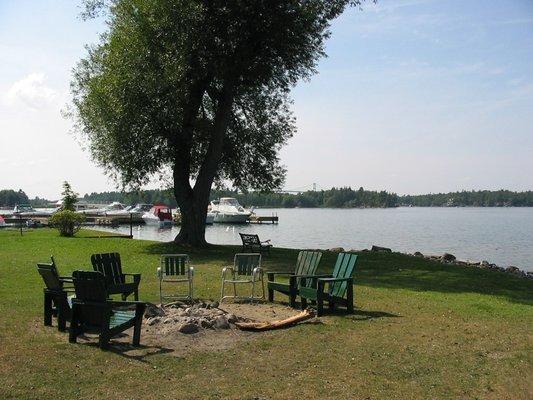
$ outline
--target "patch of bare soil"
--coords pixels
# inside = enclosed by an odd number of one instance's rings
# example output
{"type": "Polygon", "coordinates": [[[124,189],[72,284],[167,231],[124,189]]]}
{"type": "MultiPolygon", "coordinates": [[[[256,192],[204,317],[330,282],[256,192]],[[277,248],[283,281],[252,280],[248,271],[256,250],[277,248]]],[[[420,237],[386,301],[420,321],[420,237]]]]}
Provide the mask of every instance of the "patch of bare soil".
{"type": "MultiPolygon", "coordinates": [[[[220,305],[216,302],[208,303],[200,302],[193,305],[179,303],[164,307],[149,304],[144,318],[141,336],[141,347],[137,348],[131,346],[132,328],[111,341],[110,349],[133,358],[143,358],[152,354],[167,353],[174,356],[181,357],[194,352],[211,352],[229,349],[246,342],[254,340],[266,333],[249,332],[241,331],[235,326],[235,322],[263,322],[283,319],[296,315],[299,311],[283,305],[270,303],[224,303],[220,305]]],[[[80,338],[79,342],[96,342],[93,335],[80,338]]]]}

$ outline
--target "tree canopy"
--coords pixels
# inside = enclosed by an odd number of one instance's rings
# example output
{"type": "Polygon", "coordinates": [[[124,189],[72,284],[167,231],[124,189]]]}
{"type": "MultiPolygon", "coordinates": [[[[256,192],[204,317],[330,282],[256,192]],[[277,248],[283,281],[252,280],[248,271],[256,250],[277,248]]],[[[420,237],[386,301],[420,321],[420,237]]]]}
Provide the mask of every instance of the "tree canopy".
{"type": "Polygon", "coordinates": [[[175,197],[182,212],[182,228],[177,240],[194,245],[203,244],[205,214],[212,182],[231,182],[235,188],[267,190],[282,186],[285,173],[278,156],[279,149],[295,132],[295,120],[290,108],[289,90],[301,79],[308,79],[315,73],[318,60],[325,55],[324,44],[330,33],[330,22],[349,6],[361,3],[354,0],[229,0],[222,2],[205,0],[85,0],[85,17],[91,17],[102,11],[109,26],[98,44],[87,47],[88,54],[75,69],[72,84],[73,103],[72,116],[76,119],[79,130],[86,139],[93,158],[125,187],[137,188],[155,176],[171,176],[175,197]]]}

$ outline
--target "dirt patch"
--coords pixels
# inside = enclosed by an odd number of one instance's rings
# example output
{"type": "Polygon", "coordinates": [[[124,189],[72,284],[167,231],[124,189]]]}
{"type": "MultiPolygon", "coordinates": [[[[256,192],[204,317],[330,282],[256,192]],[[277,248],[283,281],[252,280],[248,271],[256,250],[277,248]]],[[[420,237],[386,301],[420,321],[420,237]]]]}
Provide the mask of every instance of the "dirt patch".
{"type": "MultiPolygon", "coordinates": [[[[200,302],[191,306],[178,303],[171,307],[162,308],[152,304],[148,305],[143,324],[141,338],[141,347],[137,348],[131,346],[132,328],[122,335],[111,340],[110,350],[121,353],[128,357],[143,358],[152,354],[166,353],[170,355],[180,357],[195,352],[211,352],[230,349],[240,344],[254,340],[267,334],[275,334],[275,332],[264,333],[246,332],[236,329],[235,322],[260,322],[284,319],[298,314],[299,311],[283,305],[270,303],[224,303],[220,305],[216,303],[206,303],[200,302]]],[[[80,337],[79,343],[97,343],[94,334],[80,337]]]]}

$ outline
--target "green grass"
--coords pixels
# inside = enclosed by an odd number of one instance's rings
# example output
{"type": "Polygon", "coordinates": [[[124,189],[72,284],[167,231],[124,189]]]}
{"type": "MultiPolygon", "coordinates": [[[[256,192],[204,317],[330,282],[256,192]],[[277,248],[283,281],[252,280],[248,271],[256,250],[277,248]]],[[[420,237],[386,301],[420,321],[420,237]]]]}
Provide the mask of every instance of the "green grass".
{"type": "MultiPolygon", "coordinates": [[[[529,399],[533,397],[533,331],[533,282],[502,273],[440,264],[399,254],[361,253],[355,276],[356,314],[326,316],[320,325],[308,324],[260,335],[257,339],[228,350],[213,352],[194,352],[182,358],[170,356],[163,349],[150,356],[133,358],[114,351],[101,351],[93,346],[68,344],[67,335],[42,326],[42,283],[34,265],[54,254],[61,273],[66,274],[75,269],[90,269],[89,257],[94,252],[120,251],[125,270],[142,273],[141,299],[157,302],[156,267],[160,253],[189,252],[196,269],[196,296],[217,299],[221,266],[230,262],[237,247],[218,246],[202,251],[188,251],[169,244],[114,238],[90,238],[95,232],[81,231],[76,238],[61,238],[53,231],[43,229],[27,232],[21,237],[17,231],[0,231],[0,399],[90,399],[94,398],[245,399],[327,398],[344,399],[428,399],[432,398],[529,399]]],[[[274,249],[273,254],[264,261],[267,269],[291,269],[298,250],[274,249]]],[[[322,261],[324,271],[332,267],[336,255],[327,252],[322,261]]]]}

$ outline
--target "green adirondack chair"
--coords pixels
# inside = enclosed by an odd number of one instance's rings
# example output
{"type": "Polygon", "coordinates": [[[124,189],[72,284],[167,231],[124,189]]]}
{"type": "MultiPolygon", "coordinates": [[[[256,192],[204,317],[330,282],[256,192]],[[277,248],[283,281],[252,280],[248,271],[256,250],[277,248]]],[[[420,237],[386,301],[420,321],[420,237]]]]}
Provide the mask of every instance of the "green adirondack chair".
{"type": "Polygon", "coordinates": [[[301,275],[315,275],[323,253],[316,251],[300,251],[297,260],[294,272],[267,272],[267,278],[268,300],[272,302],[274,298],[274,292],[278,292],[288,296],[291,308],[296,306],[296,298],[299,292],[299,288],[302,280],[301,275]],[[275,280],[275,276],[289,276],[289,282],[280,282],[275,280]]]}
{"type": "Polygon", "coordinates": [[[62,331],[66,330],[66,322],[71,320],[71,309],[68,300],[68,295],[75,290],[71,287],[65,286],[65,283],[72,283],[72,278],[59,276],[53,257],[51,263],[37,263],[37,269],[45,284],[44,293],[44,326],[52,326],[52,316],[57,317],[58,330],[62,331]]]}
{"type": "Polygon", "coordinates": [[[72,299],[72,313],[69,338],[69,342],[74,343],[79,335],[86,332],[99,334],[99,346],[103,349],[107,348],[111,338],[134,326],[133,345],[138,346],[140,342],[142,320],[146,305],[144,302],[134,301],[110,301],[105,276],[99,272],[89,271],[75,271],[72,276],[75,289],[76,297],[72,299]],[[124,308],[134,308],[133,312],[124,308]]]}
{"type": "Polygon", "coordinates": [[[91,257],[91,261],[94,271],[100,272],[105,276],[108,294],[121,294],[122,300],[126,300],[129,295],[134,294],[134,299],[139,301],[138,290],[141,278],[141,274],[137,273],[123,273],[122,270],[121,259],[119,253],[105,253],[103,254],[93,254],[91,257]],[[131,277],[130,282],[127,281],[126,277],[131,277]]]}
{"type": "Polygon", "coordinates": [[[330,276],[318,275],[301,277],[305,279],[305,284],[301,285],[299,292],[301,299],[301,306],[304,310],[307,306],[307,300],[317,301],[317,315],[322,315],[324,301],[327,301],[331,310],[338,304],[344,305],[349,313],[353,313],[353,276],[358,255],[350,253],[339,253],[333,272],[330,276]]]}

